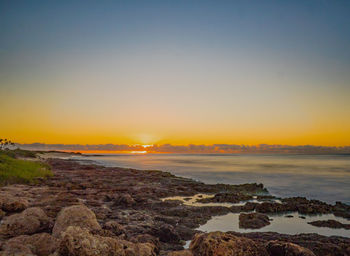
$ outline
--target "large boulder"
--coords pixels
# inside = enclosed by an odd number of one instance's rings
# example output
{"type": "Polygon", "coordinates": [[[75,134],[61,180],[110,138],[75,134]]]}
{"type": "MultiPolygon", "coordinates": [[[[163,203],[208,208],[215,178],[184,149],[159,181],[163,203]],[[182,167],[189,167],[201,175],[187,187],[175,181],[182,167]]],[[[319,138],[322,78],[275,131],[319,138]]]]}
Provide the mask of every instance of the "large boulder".
{"type": "Polygon", "coordinates": [[[288,242],[274,241],[270,241],[266,244],[266,248],[270,255],[277,256],[316,256],[313,252],[308,249],[295,244],[288,242]]]}
{"type": "Polygon", "coordinates": [[[238,237],[233,235],[221,232],[210,232],[212,233],[196,234],[190,245],[190,249],[194,256],[226,256],[230,255],[239,256],[267,256],[269,255],[263,245],[252,240],[247,238],[242,237],[238,237]]]}
{"type": "Polygon", "coordinates": [[[6,212],[18,212],[22,211],[28,207],[28,202],[27,200],[23,198],[19,198],[15,197],[8,193],[3,193],[3,191],[0,195],[0,209],[4,210],[6,212]]]}
{"type": "Polygon", "coordinates": [[[266,215],[259,213],[241,213],[239,216],[239,226],[240,228],[249,229],[258,229],[270,224],[269,217],[266,215]]]}
{"type": "Polygon", "coordinates": [[[22,252],[32,253],[38,256],[47,256],[55,252],[57,248],[58,244],[58,240],[49,234],[47,233],[39,233],[31,236],[25,235],[18,236],[8,240],[2,248],[4,252],[9,254],[9,255],[17,253],[22,252]]]}
{"type": "Polygon", "coordinates": [[[54,237],[60,237],[60,234],[66,230],[70,226],[76,226],[88,229],[89,231],[93,231],[100,230],[101,228],[97,221],[94,213],[88,208],[84,205],[73,205],[75,206],[66,207],[61,210],[58,214],[52,233],[54,237]]]}
{"type": "Polygon", "coordinates": [[[67,256],[97,256],[101,255],[116,256],[155,256],[154,247],[152,244],[146,243],[142,243],[136,244],[123,240],[91,234],[88,229],[74,226],[69,226],[61,235],[61,241],[59,246],[58,255],[67,256]]]}
{"type": "Polygon", "coordinates": [[[0,237],[4,237],[6,238],[13,237],[21,235],[30,235],[36,233],[45,231],[49,228],[50,224],[50,220],[43,210],[37,207],[32,207],[34,208],[29,208],[20,213],[11,215],[7,217],[1,222],[0,229],[0,237]]]}

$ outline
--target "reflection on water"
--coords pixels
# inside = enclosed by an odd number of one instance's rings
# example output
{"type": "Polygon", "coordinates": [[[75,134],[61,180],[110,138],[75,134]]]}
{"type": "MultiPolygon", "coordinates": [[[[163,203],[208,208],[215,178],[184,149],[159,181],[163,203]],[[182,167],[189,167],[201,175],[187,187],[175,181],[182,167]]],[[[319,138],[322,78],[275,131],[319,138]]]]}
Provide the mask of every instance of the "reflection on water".
{"type": "MultiPolygon", "coordinates": [[[[180,201],[185,205],[201,207],[204,206],[221,206],[225,207],[238,206],[242,206],[246,204],[248,202],[258,203],[262,203],[265,201],[258,201],[254,195],[253,198],[255,199],[244,201],[242,201],[238,203],[218,203],[214,202],[210,203],[205,203],[197,202],[197,200],[205,198],[211,198],[215,196],[212,194],[197,194],[193,196],[177,196],[162,198],[162,201],[171,200],[176,200],[180,201]]],[[[274,200],[268,200],[278,203],[282,203],[281,201],[277,199],[272,199],[274,200]]]]}
{"type": "Polygon", "coordinates": [[[168,154],[125,155],[107,155],[86,157],[82,156],[74,157],[77,158],[88,159],[96,161],[107,166],[114,166],[127,167],[139,169],[155,169],[169,171],[174,174],[202,181],[208,183],[219,183],[236,184],[256,182],[264,184],[272,194],[280,197],[297,196],[305,196],[312,199],[317,199],[331,203],[337,201],[341,201],[350,204],[350,155],[216,155],[168,154]]]}
{"type": "Polygon", "coordinates": [[[289,234],[293,235],[303,233],[317,233],[321,235],[329,236],[338,235],[336,236],[350,237],[350,230],[342,229],[335,229],[323,227],[316,227],[307,223],[309,222],[319,220],[336,220],[346,224],[350,224],[350,221],[340,217],[337,217],[332,214],[315,215],[311,216],[307,215],[302,215],[298,213],[291,213],[280,215],[268,215],[272,219],[271,224],[260,229],[245,229],[239,228],[239,213],[231,213],[221,216],[215,216],[205,224],[199,227],[198,230],[206,232],[221,231],[225,232],[230,231],[234,231],[243,233],[254,232],[276,232],[285,234],[289,234]],[[284,217],[287,215],[292,215],[292,218],[284,217]],[[299,217],[301,216],[305,217],[305,219],[299,217]]]}

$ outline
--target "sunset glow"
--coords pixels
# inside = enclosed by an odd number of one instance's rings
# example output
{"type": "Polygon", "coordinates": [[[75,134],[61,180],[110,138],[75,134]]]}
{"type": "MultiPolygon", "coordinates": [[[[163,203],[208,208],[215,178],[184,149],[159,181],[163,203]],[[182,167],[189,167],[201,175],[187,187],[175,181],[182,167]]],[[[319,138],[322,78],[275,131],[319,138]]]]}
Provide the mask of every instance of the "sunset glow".
{"type": "Polygon", "coordinates": [[[350,55],[349,4],[341,4],[334,2],[290,3],[286,9],[283,3],[258,1],[254,4],[229,2],[221,5],[210,1],[201,1],[197,3],[153,2],[147,3],[110,2],[102,8],[97,3],[62,5],[55,3],[51,5],[8,1],[0,9],[2,34],[0,44],[0,112],[1,116],[0,135],[19,143],[110,144],[144,145],[144,149],[153,144],[189,145],[236,144],[252,145],[267,144],[340,146],[350,145],[350,55]]]}

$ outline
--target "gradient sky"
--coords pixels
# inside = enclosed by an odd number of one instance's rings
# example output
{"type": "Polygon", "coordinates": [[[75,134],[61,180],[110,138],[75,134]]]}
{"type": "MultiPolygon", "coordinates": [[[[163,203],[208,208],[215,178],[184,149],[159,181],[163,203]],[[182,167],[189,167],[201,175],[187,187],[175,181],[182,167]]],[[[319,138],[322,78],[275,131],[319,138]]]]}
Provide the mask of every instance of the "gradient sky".
{"type": "Polygon", "coordinates": [[[158,143],[189,144],[235,143],[240,144],[308,144],[342,146],[350,143],[350,1],[149,1],[0,1],[0,135],[21,143],[41,142],[48,143],[104,143],[149,144],[158,143]]]}

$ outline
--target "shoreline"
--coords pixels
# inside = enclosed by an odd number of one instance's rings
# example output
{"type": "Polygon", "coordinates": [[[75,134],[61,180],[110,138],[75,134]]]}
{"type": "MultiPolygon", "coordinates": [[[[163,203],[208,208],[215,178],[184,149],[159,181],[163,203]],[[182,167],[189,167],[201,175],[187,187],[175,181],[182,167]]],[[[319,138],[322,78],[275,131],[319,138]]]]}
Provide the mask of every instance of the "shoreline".
{"type": "Polygon", "coordinates": [[[279,197],[305,197],[309,199],[314,199],[333,204],[337,201],[342,201],[343,203],[350,204],[348,193],[348,188],[350,185],[348,178],[348,169],[346,164],[349,160],[349,157],[340,156],[334,160],[332,156],[308,156],[254,155],[219,156],[215,155],[154,155],[107,155],[87,157],[83,156],[72,156],[73,159],[93,160],[104,166],[111,167],[120,167],[140,169],[153,169],[169,171],[175,175],[200,181],[209,184],[223,183],[232,184],[253,183],[251,182],[263,183],[270,193],[279,197]]]}
{"type": "MultiPolygon", "coordinates": [[[[197,228],[204,224],[214,216],[221,216],[229,213],[256,212],[263,214],[297,212],[304,214],[324,214],[328,213],[350,219],[350,207],[341,203],[331,205],[315,200],[308,200],[302,197],[294,198],[282,198],[282,204],[270,201],[277,198],[268,196],[268,191],[260,184],[227,185],[223,184],[207,184],[186,178],[178,177],[167,172],[152,170],[138,170],[130,168],[106,167],[93,164],[81,164],[76,160],[69,160],[54,158],[50,158],[45,161],[51,166],[54,176],[35,185],[12,185],[0,188],[1,194],[7,193],[11,197],[26,201],[26,208],[39,207],[44,211],[51,223],[43,231],[48,234],[52,234],[52,228],[57,221],[58,213],[66,207],[83,204],[95,214],[98,223],[101,227],[99,234],[104,237],[118,238],[135,244],[148,243],[154,245],[156,255],[167,255],[171,252],[183,250],[184,242],[193,239],[195,235],[201,233],[197,228]],[[225,203],[246,202],[241,206],[204,206],[198,207],[184,204],[178,200],[162,200],[163,198],[178,196],[190,197],[200,193],[213,195],[202,202],[207,203],[225,203]],[[265,202],[259,203],[247,202],[254,197],[258,197],[265,202]]],[[[313,234],[289,235],[267,232],[260,232],[257,228],[257,232],[247,233],[226,232],[238,237],[249,237],[253,242],[277,240],[294,243],[308,248],[318,256],[336,246],[339,253],[348,251],[346,244],[350,244],[350,238],[340,237],[330,237],[313,234]],[[329,244],[329,248],[324,246],[324,240],[329,244]]],[[[0,240],[0,247],[4,250],[9,239],[18,235],[9,237],[3,236],[0,240]]],[[[5,211],[6,215],[3,219],[2,223],[15,212],[5,211]]],[[[34,235],[39,232],[30,232],[24,235],[34,235]]]]}

